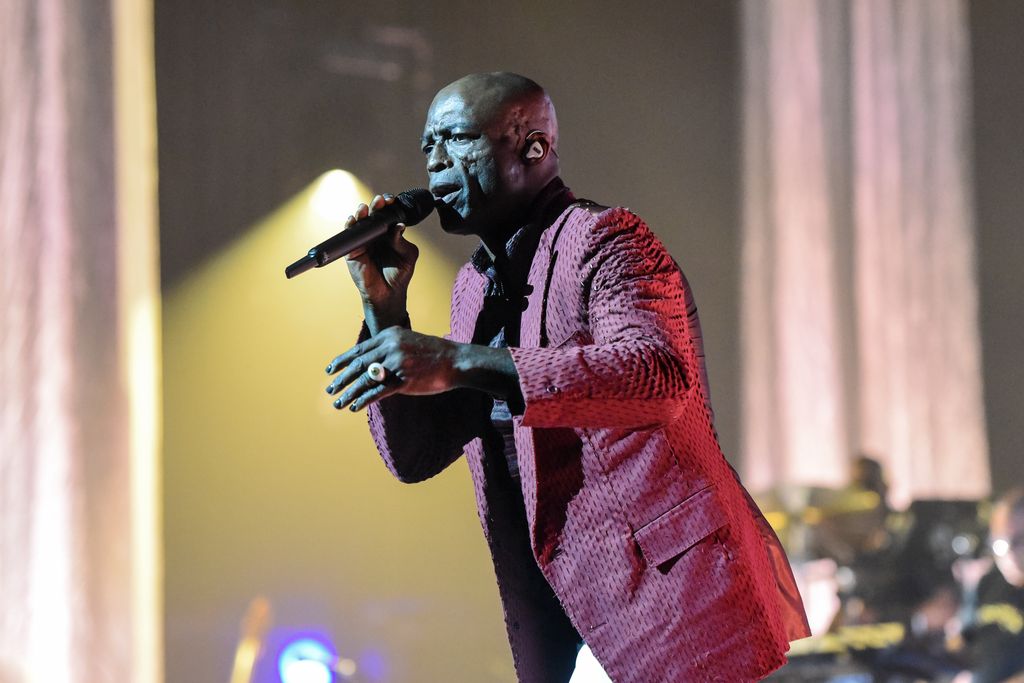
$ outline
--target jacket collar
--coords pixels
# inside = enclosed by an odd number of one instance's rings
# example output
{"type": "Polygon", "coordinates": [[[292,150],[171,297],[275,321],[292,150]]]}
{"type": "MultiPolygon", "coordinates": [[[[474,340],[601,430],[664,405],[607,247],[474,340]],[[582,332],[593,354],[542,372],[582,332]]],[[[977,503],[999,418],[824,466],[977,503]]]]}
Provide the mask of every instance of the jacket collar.
{"type": "MultiPolygon", "coordinates": [[[[505,252],[508,256],[508,263],[495,264],[482,242],[471,256],[471,263],[476,271],[499,286],[523,282],[528,271],[542,233],[576,198],[559,177],[555,177],[536,197],[529,212],[527,222],[513,233],[507,242],[505,252]]],[[[499,257],[499,261],[505,260],[499,257]]]]}

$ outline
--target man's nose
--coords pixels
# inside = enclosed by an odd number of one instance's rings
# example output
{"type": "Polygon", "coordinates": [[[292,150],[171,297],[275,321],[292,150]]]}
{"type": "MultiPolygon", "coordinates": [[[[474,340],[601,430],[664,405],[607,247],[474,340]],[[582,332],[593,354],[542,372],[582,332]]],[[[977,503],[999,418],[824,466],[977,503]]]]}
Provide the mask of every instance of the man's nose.
{"type": "Polygon", "coordinates": [[[448,154],[444,141],[440,141],[433,146],[427,157],[427,168],[428,172],[437,172],[449,167],[452,165],[451,159],[448,154]]]}

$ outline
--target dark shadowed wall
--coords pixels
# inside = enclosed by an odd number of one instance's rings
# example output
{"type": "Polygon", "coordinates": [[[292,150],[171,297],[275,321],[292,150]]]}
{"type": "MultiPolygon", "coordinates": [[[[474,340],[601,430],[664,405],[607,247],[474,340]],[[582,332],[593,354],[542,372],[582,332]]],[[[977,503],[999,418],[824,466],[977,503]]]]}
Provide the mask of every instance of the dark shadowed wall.
{"type": "Polygon", "coordinates": [[[973,55],[975,168],[981,325],[985,399],[990,446],[993,487],[998,492],[1024,483],[1024,412],[1020,395],[1024,387],[1024,187],[1024,53],[1021,38],[1024,33],[1024,4],[1013,0],[974,0],[970,5],[973,55]]]}

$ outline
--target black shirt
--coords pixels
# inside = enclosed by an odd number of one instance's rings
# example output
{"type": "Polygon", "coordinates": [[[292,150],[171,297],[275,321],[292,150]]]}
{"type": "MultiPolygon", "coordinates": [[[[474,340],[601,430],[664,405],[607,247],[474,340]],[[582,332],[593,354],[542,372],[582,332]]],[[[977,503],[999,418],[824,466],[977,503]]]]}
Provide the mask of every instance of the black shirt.
{"type": "MultiPolygon", "coordinates": [[[[528,222],[514,233],[506,243],[505,256],[499,256],[496,264],[482,244],[472,256],[472,264],[488,281],[483,306],[475,327],[473,343],[499,349],[520,344],[521,319],[529,294],[527,280],[541,234],[576,199],[559,178],[555,178],[538,196],[530,210],[528,222]]],[[[519,477],[517,456],[513,435],[512,414],[521,414],[524,408],[520,405],[510,405],[505,399],[494,397],[490,418],[492,430],[483,441],[486,457],[503,457],[511,477],[517,484],[519,477]]]]}
{"type": "Polygon", "coordinates": [[[972,622],[965,633],[975,683],[997,683],[1017,674],[1024,673],[1024,588],[1011,586],[997,569],[993,569],[979,582],[977,595],[978,605],[972,622]]]}

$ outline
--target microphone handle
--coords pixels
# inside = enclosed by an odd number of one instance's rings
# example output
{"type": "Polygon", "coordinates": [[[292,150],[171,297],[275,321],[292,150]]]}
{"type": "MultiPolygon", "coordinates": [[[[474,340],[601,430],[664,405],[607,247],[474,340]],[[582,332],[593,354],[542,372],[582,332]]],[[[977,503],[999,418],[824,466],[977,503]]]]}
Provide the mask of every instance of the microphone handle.
{"type": "Polygon", "coordinates": [[[286,277],[290,279],[303,272],[315,267],[319,268],[344,256],[352,251],[368,244],[385,234],[391,225],[402,223],[409,226],[419,223],[435,209],[435,200],[428,189],[415,189],[400,193],[395,202],[357,221],[348,228],[310,249],[306,255],[290,265],[285,270],[286,277]]]}
{"type": "Polygon", "coordinates": [[[290,279],[308,270],[321,267],[376,239],[387,232],[390,224],[401,222],[400,217],[390,223],[383,221],[367,221],[366,223],[341,232],[311,248],[307,254],[285,268],[286,278],[290,279]]]}
{"type": "Polygon", "coordinates": [[[334,235],[311,249],[307,256],[313,255],[317,262],[316,267],[321,267],[340,258],[386,234],[390,226],[401,221],[401,217],[395,216],[393,220],[382,220],[368,221],[363,225],[358,225],[334,235]]]}

